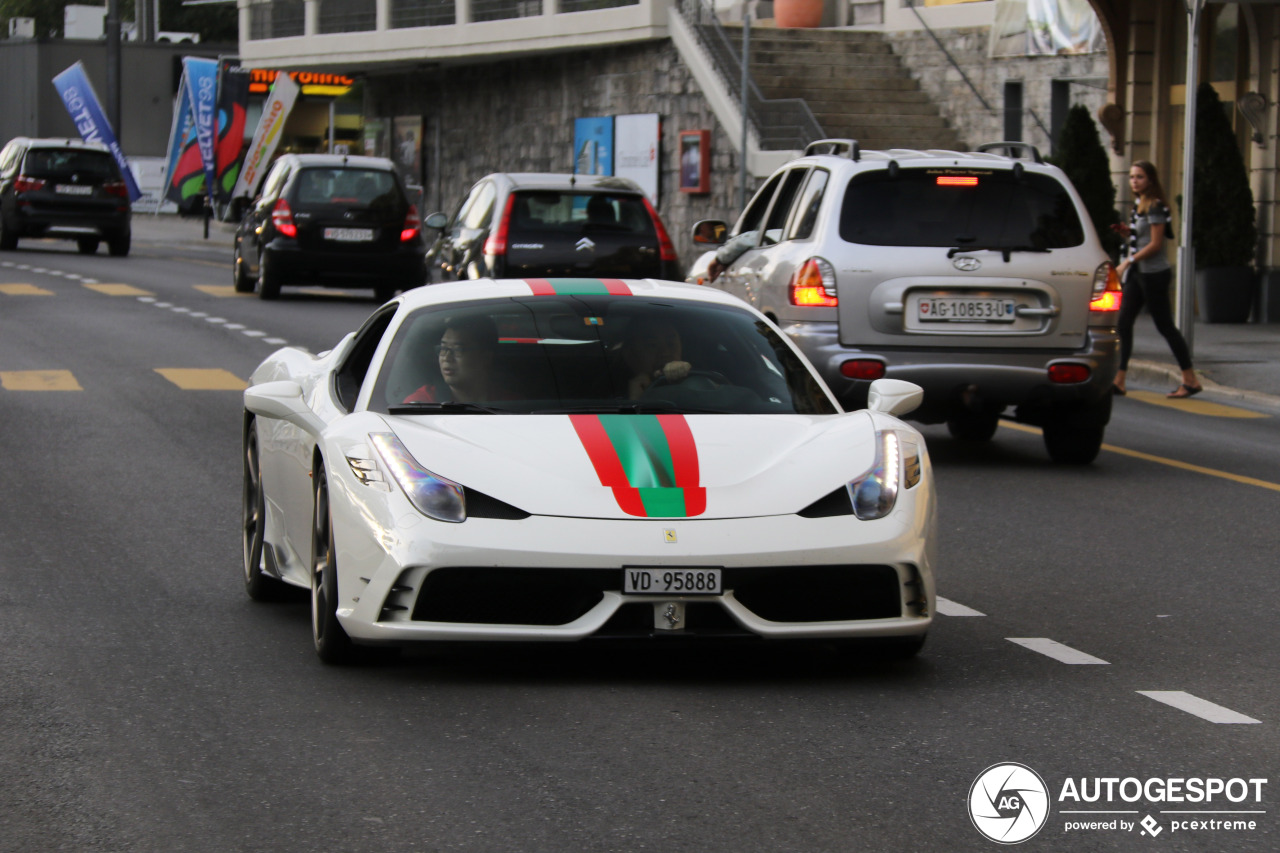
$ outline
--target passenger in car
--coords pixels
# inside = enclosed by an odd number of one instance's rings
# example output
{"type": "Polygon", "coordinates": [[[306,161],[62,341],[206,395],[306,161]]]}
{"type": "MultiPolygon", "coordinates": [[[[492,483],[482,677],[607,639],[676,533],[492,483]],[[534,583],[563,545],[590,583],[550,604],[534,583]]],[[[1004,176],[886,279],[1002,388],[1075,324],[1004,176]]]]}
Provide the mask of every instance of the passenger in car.
{"type": "Polygon", "coordinates": [[[629,399],[638,399],[659,377],[668,382],[679,382],[687,377],[691,369],[690,363],[682,359],[682,341],[678,330],[670,321],[658,318],[636,318],[628,326],[623,338],[621,349],[623,360],[630,374],[625,392],[629,399]]]}
{"type": "Polygon", "coordinates": [[[432,384],[423,385],[404,399],[405,403],[454,401],[471,402],[510,399],[510,394],[495,375],[494,364],[498,341],[497,327],[487,315],[450,319],[436,349],[439,372],[443,380],[443,387],[432,384]]]}

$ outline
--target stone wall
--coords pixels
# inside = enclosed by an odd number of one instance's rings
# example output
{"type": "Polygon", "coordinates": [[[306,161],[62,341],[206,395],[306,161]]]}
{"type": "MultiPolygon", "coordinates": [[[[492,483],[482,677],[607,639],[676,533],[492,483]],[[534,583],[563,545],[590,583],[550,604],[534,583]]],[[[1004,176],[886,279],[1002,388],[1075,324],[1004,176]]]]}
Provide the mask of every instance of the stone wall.
{"type": "Polygon", "coordinates": [[[574,118],[656,112],[661,118],[659,210],[685,267],[698,256],[689,237],[693,222],[707,217],[732,221],[740,210],[738,186],[739,157],[730,136],[718,122],[669,39],[598,50],[540,56],[476,65],[427,69],[366,79],[365,116],[423,115],[425,122],[423,148],[427,171],[425,208],[452,213],[476,179],[496,171],[568,172],[572,170],[574,118]],[[678,189],[678,140],[680,130],[711,129],[712,189],[709,195],[682,194],[678,189]]]}

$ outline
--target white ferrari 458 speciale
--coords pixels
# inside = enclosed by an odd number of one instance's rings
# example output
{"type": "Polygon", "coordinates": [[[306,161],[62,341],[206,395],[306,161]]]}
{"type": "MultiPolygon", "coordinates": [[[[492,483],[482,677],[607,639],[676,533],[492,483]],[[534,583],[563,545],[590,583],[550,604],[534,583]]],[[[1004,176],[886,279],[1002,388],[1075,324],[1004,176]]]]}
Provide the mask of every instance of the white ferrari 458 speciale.
{"type": "Polygon", "coordinates": [[[724,637],[853,639],[909,656],[923,645],[935,608],[936,503],[930,464],[921,434],[897,418],[920,404],[918,386],[885,378],[872,384],[868,410],[844,413],[800,351],[762,314],[720,290],[675,283],[594,279],[467,281],[415,289],[388,303],[326,354],[282,348],[256,369],[245,393],[243,543],[245,589],[255,599],[271,597],[285,584],[310,589],[314,646],[324,661],[350,660],[356,645],[400,645],[421,641],[574,641],[598,637],[724,637]]]}

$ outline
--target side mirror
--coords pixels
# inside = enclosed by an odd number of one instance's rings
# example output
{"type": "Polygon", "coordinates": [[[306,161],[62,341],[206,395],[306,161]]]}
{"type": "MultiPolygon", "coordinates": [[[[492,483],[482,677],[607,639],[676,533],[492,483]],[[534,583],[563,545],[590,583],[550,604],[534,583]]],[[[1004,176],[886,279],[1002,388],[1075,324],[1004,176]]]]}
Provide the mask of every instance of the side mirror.
{"type": "Polygon", "coordinates": [[[448,225],[448,215],[442,212],[433,212],[427,216],[423,223],[425,227],[437,230],[442,230],[448,225]]]}
{"type": "Polygon", "coordinates": [[[867,409],[900,417],[917,409],[923,401],[924,390],[914,383],[893,379],[877,379],[870,385],[867,409]]]}
{"type": "Polygon", "coordinates": [[[692,240],[695,244],[714,245],[724,244],[728,229],[727,223],[717,220],[701,220],[694,225],[692,231],[692,240]]]}
{"type": "Polygon", "coordinates": [[[251,386],[244,391],[244,407],[258,416],[287,421],[309,433],[318,436],[325,424],[305,403],[301,386],[296,382],[288,380],[280,380],[251,386]]]}

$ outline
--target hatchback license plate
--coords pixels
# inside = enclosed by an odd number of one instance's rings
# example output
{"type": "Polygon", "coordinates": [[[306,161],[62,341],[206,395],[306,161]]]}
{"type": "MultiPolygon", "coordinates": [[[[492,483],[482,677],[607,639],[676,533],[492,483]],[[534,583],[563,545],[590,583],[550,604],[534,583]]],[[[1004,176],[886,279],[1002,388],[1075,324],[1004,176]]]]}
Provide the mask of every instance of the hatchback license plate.
{"type": "Polygon", "coordinates": [[[56,186],[56,192],[62,194],[84,196],[91,195],[93,191],[93,186],[75,185],[66,185],[60,184],[56,186]]]}
{"type": "Polygon", "coordinates": [[[372,229],[358,228],[335,228],[325,228],[324,235],[325,239],[340,242],[371,242],[374,238],[374,233],[372,229]]]}
{"type": "Polygon", "coordinates": [[[1014,300],[1001,298],[970,298],[933,297],[920,299],[917,304],[917,318],[923,322],[984,322],[1013,323],[1016,318],[1014,300]]]}
{"type": "Polygon", "coordinates": [[[624,573],[624,593],[637,594],[670,595],[721,595],[722,591],[721,569],[695,568],[625,568],[624,573]]]}

